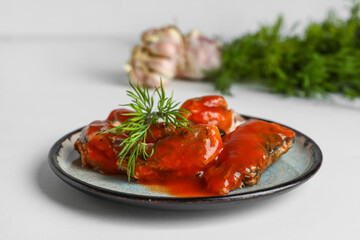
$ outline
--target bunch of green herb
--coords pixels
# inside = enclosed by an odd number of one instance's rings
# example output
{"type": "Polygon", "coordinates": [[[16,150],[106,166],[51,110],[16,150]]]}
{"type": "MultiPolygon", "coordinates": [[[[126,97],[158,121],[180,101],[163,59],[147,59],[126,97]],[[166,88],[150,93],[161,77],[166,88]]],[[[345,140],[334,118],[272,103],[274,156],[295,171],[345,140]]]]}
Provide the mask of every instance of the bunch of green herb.
{"type": "Polygon", "coordinates": [[[120,146],[124,146],[118,156],[120,160],[119,164],[119,168],[125,158],[128,158],[127,163],[127,173],[129,181],[135,170],[135,160],[142,155],[145,160],[153,155],[153,148],[150,154],[145,151],[146,139],[149,133],[153,139],[155,139],[150,129],[150,126],[158,122],[165,122],[170,127],[174,127],[179,131],[180,128],[184,128],[193,131],[193,130],[187,127],[189,121],[183,116],[186,114],[190,114],[190,112],[184,109],[177,109],[177,107],[180,103],[173,102],[173,93],[170,97],[166,97],[162,82],[160,88],[155,89],[151,96],[147,87],[141,88],[139,85],[135,86],[130,82],[133,91],[127,91],[127,95],[132,99],[132,102],[128,104],[120,105],[129,107],[135,111],[135,113],[125,113],[122,115],[132,116],[118,126],[103,132],[100,134],[107,133],[118,134],[123,133],[127,133],[128,137],[121,142],[120,146]],[[155,94],[158,98],[158,103],[155,105],[155,94]]]}
{"type": "Polygon", "coordinates": [[[350,11],[350,17],[346,20],[339,19],[334,12],[330,12],[325,20],[320,23],[310,23],[302,35],[288,35],[282,34],[283,26],[283,20],[280,16],[273,26],[261,26],[257,32],[244,35],[224,45],[222,49],[222,69],[208,73],[209,77],[215,80],[216,88],[226,94],[230,94],[230,86],[235,82],[257,81],[261,84],[266,85],[273,92],[308,97],[312,97],[329,93],[341,93],[348,97],[353,98],[360,96],[360,29],[359,4],[354,4],[350,11]]]}

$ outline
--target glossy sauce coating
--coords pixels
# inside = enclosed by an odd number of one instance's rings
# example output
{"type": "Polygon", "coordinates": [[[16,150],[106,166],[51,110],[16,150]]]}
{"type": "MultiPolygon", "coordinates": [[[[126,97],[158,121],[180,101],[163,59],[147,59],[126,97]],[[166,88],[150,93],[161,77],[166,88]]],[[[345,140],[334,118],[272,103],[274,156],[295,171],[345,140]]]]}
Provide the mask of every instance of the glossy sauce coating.
{"type": "MultiPolygon", "coordinates": [[[[159,139],[163,138],[171,134],[171,132],[175,130],[172,126],[170,129],[166,123],[157,123],[150,126],[150,130],[152,134],[152,135],[148,132],[146,140],[147,143],[154,143],[159,139]]],[[[123,115],[125,114],[134,113],[135,111],[130,110],[123,108],[119,108],[121,109],[116,109],[111,112],[106,120],[106,122],[108,122],[114,127],[119,125],[124,122],[128,119],[132,117],[131,115],[123,115]]]]}
{"type": "MultiPolygon", "coordinates": [[[[155,150],[153,156],[145,160],[140,158],[136,160],[134,178],[151,189],[182,197],[192,197],[218,195],[224,194],[245,184],[250,185],[257,183],[266,167],[278,159],[281,154],[286,152],[291,145],[295,132],[279,125],[260,121],[251,121],[241,125],[234,131],[221,138],[219,129],[227,129],[233,119],[232,111],[227,109],[227,104],[221,96],[207,96],[201,98],[191,99],[185,102],[182,107],[190,111],[192,115],[187,116],[194,124],[190,126],[194,131],[183,129],[179,132],[173,127],[169,127],[164,123],[158,123],[151,126],[153,137],[149,134],[146,139],[146,148],[155,150]]],[[[102,173],[111,174],[126,173],[127,158],[123,162],[123,166],[118,167],[119,160],[117,156],[122,148],[119,143],[126,138],[128,133],[124,133],[116,135],[109,133],[99,135],[98,133],[112,128],[120,124],[130,117],[122,114],[133,112],[125,109],[115,109],[109,116],[106,121],[95,121],[82,130],[81,136],[75,144],[75,149],[81,152],[82,164],[102,173]]]]}
{"type": "Polygon", "coordinates": [[[83,166],[92,168],[97,171],[104,173],[109,173],[113,174],[119,172],[117,162],[118,158],[117,157],[122,148],[116,147],[121,140],[126,138],[127,136],[123,134],[114,135],[109,133],[101,134],[98,133],[108,130],[112,128],[109,122],[101,121],[94,121],[82,130],[81,135],[79,139],[75,144],[75,149],[81,153],[82,162],[83,166]]]}
{"type": "Polygon", "coordinates": [[[188,110],[191,114],[186,115],[187,119],[192,122],[198,124],[213,124],[217,126],[217,127],[227,133],[231,127],[233,120],[233,114],[232,110],[229,110],[227,104],[225,100],[222,96],[205,96],[203,97],[190,99],[183,103],[183,104],[180,108],[188,110]]]}
{"type": "Polygon", "coordinates": [[[223,146],[220,134],[217,127],[213,125],[208,125],[200,124],[191,126],[194,131],[185,129],[181,129],[181,132],[175,131],[171,136],[162,139],[157,142],[154,147],[154,153],[152,157],[148,158],[145,164],[137,166],[135,172],[135,178],[139,179],[142,182],[156,182],[160,179],[169,179],[169,176],[176,176],[181,178],[185,176],[200,177],[207,165],[213,162],[218,155],[223,146]]]}
{"type": "Polygon", "coordinates": [[[127,116],[122,114],[127,113],[133,113],[134,111],[122,108],[111,111],[106,121],[95,121],[91,123],[82,130],[80,138],[76,142],[74,148],[81,153],[81,157],[83,166],[91,168],[102,173],[111,174],[119,173],[119,168],[117,163],[118,159],[117,157],[121,150],[120,144],[122,140],[126,138],[127,134],[124,133],[116,135],[108,133],[102,134],[98,134],[104,131],[108,130],[120,124],[132,116],[127,116]]]}
{"type": "Polygon", "coordinates": [[[244,182],[250,185],[256,184],[259,180],[263,171],[271,164],[277,160],[280,155],[276,152],[280,150],[284,154],[289,148],[292,143],[295,133],[289,129],[274,123],[270,123],[262,121],[250,121],[237,127],[235,131],[227,135],[223,138],[224,148],[216,163],[208,168],[205,174],[205,178],[209,189],[220,194],[226,194],[231,190],[241,187],[244,182]]]}
{"type": "Polygon", "coordinates": [[[116,125],[122,123],[128,119],[132,117],[133,116],[125,115],[123,114],[135,113],[135,111],[126,109],[124,108],[118,108],[120,109],[116,109],[111,112],[106,120],[112,123],[112,125],[116,125]],[[117,122],[119,123],[116,123],[117,122]]]}
{"type": "MultiPolygon", "coordinates": [[[[115,174],[121,172],[125,172],[124,167],[126,170],[126,159],[124,159],[122,168],[118,167],[119,160],[118,155],[122,149],[121,142],[128,137],[128,132],[117,134],[108,133],[98,134],[104,131],[111,129],[119,125],[132,116],[123,115],[126,113],[132,113],[135,112],[127,109],[114,109],[109,115],[106,121],[95,121],[91,123],[82,130],[80,138],[76,142],[74,148],[80,152],[83,166],[91,168],[99,172],[107,174],[115,174]]],[[[170,135],[175,129],[167,126],[166,123],[157,123],[149,127],[153,135],[148,134],[146,141],[148,143],[154,143],[158,140],[170,135]]]]}

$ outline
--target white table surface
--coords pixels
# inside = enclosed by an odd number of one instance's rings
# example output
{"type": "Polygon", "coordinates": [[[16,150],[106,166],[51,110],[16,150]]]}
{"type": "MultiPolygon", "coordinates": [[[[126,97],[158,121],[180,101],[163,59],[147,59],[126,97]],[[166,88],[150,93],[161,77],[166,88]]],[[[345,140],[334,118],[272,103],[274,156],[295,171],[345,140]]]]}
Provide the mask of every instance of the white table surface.
{"type": "MultiPolygon", "coordinates": [[[[167,239],[167,235],[177,233],[172,237],[179,240],[184,237],[202,239],[203,235],[210,239],[236,236],[256,239],[275,239],[275,237],[297,239],[310,239],[314,236],[330,239],[353,239],[360,234],[359,204],[360,200],[359,185],[360,154],[359,150],[360,116],[360,101],[351,102],[339,99],[334,102],[282,97],[248,89],[242,86],[233,86],[233,97],[227,97],[228,104],[238,112],[274,120],[284,123],[307,134],[317,142],[323,151],[324,159],[323,166],[316,175],[302,186],[280,197],[243,207],[212,212],[168,212],[137,208],[113,203],[91,197],[74,189],[58,179],[48,166],[47,153],[54,142],[63,135],[96,119],[104,119],[110,110],[129,100],[124,91],[128,88],[126,75],[121,71],[121,64],[126,60],[131,42],[123,39],[76,40],[69,41],[10,41],[2,43],[0,58],[1,71],[0,92],[0,125],[2,129],[0,135],[0,160],[2,168],[0,176],[0,235],[7,239],[69,239],[77,236],[87,239],[112,239],[116,237],[158,239],[167,239]]],[[[175,98],[181,101],[191,97],[216,93],[211,84],[179,81],[172,81],[166,91],[175,90],[175,98]]]]}
{"type": "MultiPolygon", "coordinates": [[[[323,165],[318,173],[303,185],[279,197],[230,209],[216,211],[186,212],[160,211],[123,205],[91,197],[69,186],[57,177],[50,169],[47,162],[48,151],[54,142],[67,133],[96,119],[104,119],[116,105],[129,101],[125,91],[128,87],[126,74],[121,70],[138,35],[121,35],[114,37],[25,37],[11,37],[0,38],[0,147],[0,161],[2,169],[0,176],[0,239],[171,239],[221,239],[237,238],[242,239],[358,239],[360,235],[360,194],[359,190],[360,178],[360,98],[352,102],[337,96],[329,100],[314,100],[284,97],[250,89],[245,86],[237,85],[233,87],[233,96],[226,98],[230,106],[239,112],[281,122],[305,133],[318,143],[323,152],[323,165]]],[[[174,90],[176,100],[182,101],[188,98],[216,93],[210,83],[175,80],[167,88],[168,93],[174,90]]]]}

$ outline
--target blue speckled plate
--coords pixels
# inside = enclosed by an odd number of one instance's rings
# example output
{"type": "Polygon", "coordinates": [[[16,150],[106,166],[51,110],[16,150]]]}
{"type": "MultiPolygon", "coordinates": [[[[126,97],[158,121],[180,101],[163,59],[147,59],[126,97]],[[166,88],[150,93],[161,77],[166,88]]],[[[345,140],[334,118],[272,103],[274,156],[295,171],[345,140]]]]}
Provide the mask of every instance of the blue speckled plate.
{"type": "Polygon", "coordinates": [[[60,139],[54,144],[49,153],[49,163],[54,173],[67,183],[80,190],[92,195],[115,201],[148,207],[178,209],[203,209],[225,207],[249,200],[253,200],[272,196],[286,191],[298,186],[306,181],[314,175],[320,168],[322,161],[322,154],[320,149],[315,142],[300,132],[293,129],[296,133],[294,146],[274,164],[265,171],[257,185],[250,187],[246,187],[232,191],[227,195],[222,196],[200,197],[182,198],[184,197],[175,197],[150,190],[145,186],[133,182],[129,184],[126,176],[109,176],[103,175],[91,170],[81,167],[80,158],[79,154],[73,148],[75,141],[79,137],[81,128],[66,135],[60,139]]]}

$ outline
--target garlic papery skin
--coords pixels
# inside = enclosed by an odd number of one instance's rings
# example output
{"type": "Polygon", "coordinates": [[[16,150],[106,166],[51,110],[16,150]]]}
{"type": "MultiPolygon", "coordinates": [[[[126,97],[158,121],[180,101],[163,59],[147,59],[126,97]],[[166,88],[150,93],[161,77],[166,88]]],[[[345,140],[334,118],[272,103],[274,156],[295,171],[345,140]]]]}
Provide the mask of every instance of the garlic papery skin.
{"type": "Polygon", "coordinates": [[[126,69],[127,72],[133,71],[130,75],[133,82],[142,85],[146,85],[150,87],[156,87],[160,86],[160,76],[162,79],[164,87],[172,78],[183,78],[196,80],[205,78],[205,71],[217,69],[221,66],[221,45],[218,41],[207,38],[197,30],[194,30],[184,37],[175,26],[165,26],[159,29],[151,29],[144,32],[141,38],[141,43],[133,48],[131,58],[128,63],[126,69]]]}

